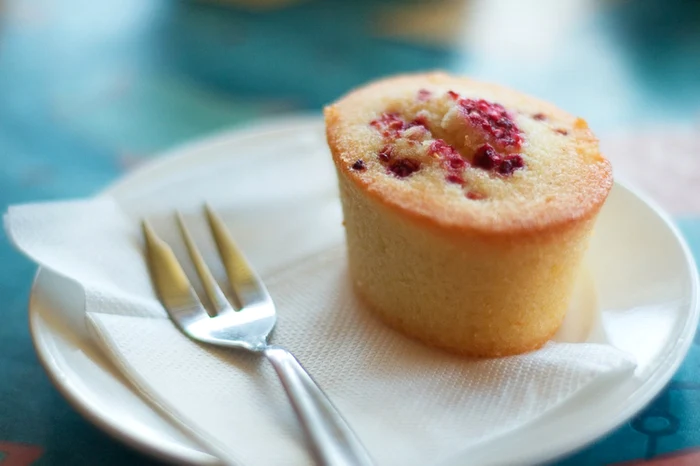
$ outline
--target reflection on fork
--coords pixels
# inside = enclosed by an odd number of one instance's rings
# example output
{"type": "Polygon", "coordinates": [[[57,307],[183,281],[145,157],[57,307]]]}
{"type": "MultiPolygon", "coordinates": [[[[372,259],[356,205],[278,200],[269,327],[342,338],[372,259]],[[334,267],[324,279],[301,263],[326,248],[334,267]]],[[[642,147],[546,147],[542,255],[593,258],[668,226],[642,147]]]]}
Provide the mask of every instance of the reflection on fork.
{"type": "Polygon", "coordinates": [[[191,260],[213,309],[211,316],[196,293],[171,248],[157,236],[146,220],[142,223],[146,246],[147,259],[153,284],[159,298],[174,324],[188,337],[204,343],[242,349],[265,355],[274,367],[304,431],[315,460],[321,465],[371,465],[372,461],[357,437],[324,393],[292,354],[281,346],[268,344],[268,338],[276,323],[276,313],[274,304],[264,285],[238,248],[219,216],[208,205],[204,211],[233,292],[233,303],[229,302],[210,271],[189,232],[181,215],[177,214],[178,224],[191,260]]]}

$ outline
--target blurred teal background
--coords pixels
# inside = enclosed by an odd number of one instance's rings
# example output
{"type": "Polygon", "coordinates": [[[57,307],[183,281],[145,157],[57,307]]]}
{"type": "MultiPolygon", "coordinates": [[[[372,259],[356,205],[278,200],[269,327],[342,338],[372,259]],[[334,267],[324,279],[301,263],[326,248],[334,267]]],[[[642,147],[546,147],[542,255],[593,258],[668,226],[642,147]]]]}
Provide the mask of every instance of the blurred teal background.
{"type": "MultiPolygon", "coordinates": [[[[652,193],[675,215],[698,256],[700,245],[700,0],[428,0],[258,0],[207,2],[164,0],[0,0],[0,208],[20,202],[90,195],[125,172],[177,144],[263,118],[301,111],[315,112],[348,89],[376,77],[399,72],[440,68],[498,82],[544,98],[587,119],[610,153],[616,168],[652,193]]],[[[96,465],[155,464],[103,435],[76,414],[52,388],[34,356],[26,324],[26,305],[34,267],[0,240],[0,443],[0,466],[22,465],[37,457],[36,465],[96,465]]],[[[692,449],[700,446],[700,347],[694,346],[685,364],[668,389],[639,416],[604,440],[559,464],[568,466],[604,464],[657,457],[657,461],[694,461],[692,449]],[[676,458],[662,459],[676,451],[689,451],[676,458]]]]}

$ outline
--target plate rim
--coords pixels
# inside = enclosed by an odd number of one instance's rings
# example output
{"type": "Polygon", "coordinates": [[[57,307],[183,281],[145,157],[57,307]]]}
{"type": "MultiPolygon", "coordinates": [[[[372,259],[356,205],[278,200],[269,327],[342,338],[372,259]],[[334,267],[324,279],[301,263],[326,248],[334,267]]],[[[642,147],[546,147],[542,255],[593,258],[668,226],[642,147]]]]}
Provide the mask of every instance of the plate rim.
{"type": "Polygon", "coordinates": [[[640,200],[658,216],[673,235],[683,254],[691,283],[690,295],[691,299],[688,305],[688,318],[685,320],[683,330],[672,348],[645,380],[629,395],[638,397],[634,404],[627,404],[619,413],[608,421],[602,421],[603,427],[598,427],[598,433],[593,427],[586,431],[578,430],[578,437],[568,436],[569,441],[560,442],[559,446],[541,450],[547,452],[544,457],[537,458],[533,455],[527,459],[527,463],[550,462],[565,455],[570,455],[582,450],[596,441],[619,427],[644,408],[658,395],[674,376],[684,361],[693,342],[700,319],[700,274],[693,254],[688,244],[674,220],[658,203],[640,189],[633,186],[622,177],[617,176],[613,183],[623,188],[640,200]]]}
{"type": "MultiPolygon", "coordinates": [[[[700,281],[696,263],[688,244],[670,215],[645,193],[620,177],[616,175],[614,182],[644,203],[663,223],[671,233],[682,250],[691,281],[690,298],[687,315],[682,331],[676,343],[654,370],[632,393],[637,398],[633,404],[627,404],[615,416],[593,426],[586,431],[579,430],[576,435],[568,435],[564,440],[549,448],[545,448],[525,459],[527,463],[552,461],[559,457],[579,451],[621,425],[636,413],[643,409],[663,388],[673,376],[683,362],[692,343],[700,315],[699,289],[700,281]]],[[[68,403],[87,421],[125,445],[151,457],[173,464],[201,460],[193,464],[219,464],[218,458],[199,450],[197,455],[183,455],[183,451],[168,450],[146,437],[131,432],[114,423],[89,401],[82,398],[79,392],[57,365],[49,344],[41,336],[39,328],[43,324],[36,303],[40,275],[53,273],[41,267],[37,267],[29,294],[28,311],[29,328],[33,347],[39,361],[52,384],[68,403]]],[[[130,172],[118,177],[92,197],[110,196],[147,174],[189,158],[194,153],[226,143],[232,138],[249,137],[254,138],[266,133],[287,129],[293,125],[318,125],[321,119],[315,114],[298,114],[254,121],[195,139],[158,154],[152,159],[130,172]]]]}
{"type": "MultiPolygon", "coordinates": [[[[91,424],[106,434],[124,445],[152,458],[171,464],[181,464],[184,459],[189,463],[196,464],[196,455],[187,455],[188,448],[178,452],[166,449],[157,443],[149,441],[144,437],[134,434],[115,425],[110,419],[102,414],[98,407],[81,397],[79,390],[72,385],[64,372],[59,370],[52,353],[48,349],[49,345],[38,334],[37,326],[45,325],[40,322],[39,311],[35,310],[36,288],[39,282],[39,276],[43,273],[51,273],[51,271],[39,267],[35,273],[30,291],[29,304],[29,314],[28,318],[32,345],[40,363],[51,384],[76,412],[91,424]]],[[[210,465],[217,465],[221,463],[214,457],[205,452],[197,452],[204,458],[211,457],[214,461],[199,464],[210,465]]]]}

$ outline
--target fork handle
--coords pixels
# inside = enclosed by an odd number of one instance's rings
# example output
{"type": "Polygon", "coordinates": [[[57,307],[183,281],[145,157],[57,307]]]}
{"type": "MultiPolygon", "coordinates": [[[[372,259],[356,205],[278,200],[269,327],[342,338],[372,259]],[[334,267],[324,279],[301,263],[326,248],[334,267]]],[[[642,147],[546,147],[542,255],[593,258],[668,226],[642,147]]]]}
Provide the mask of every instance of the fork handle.
{"type": "Polygon", "coordinates": [[[263,352],[272,364],[299,419],[316,462],[323,466],[369,466],[373,464],[368,454],[357,437],[325,394],[294,356],[287,350],[280,346],[270,345],[263,352]]]}

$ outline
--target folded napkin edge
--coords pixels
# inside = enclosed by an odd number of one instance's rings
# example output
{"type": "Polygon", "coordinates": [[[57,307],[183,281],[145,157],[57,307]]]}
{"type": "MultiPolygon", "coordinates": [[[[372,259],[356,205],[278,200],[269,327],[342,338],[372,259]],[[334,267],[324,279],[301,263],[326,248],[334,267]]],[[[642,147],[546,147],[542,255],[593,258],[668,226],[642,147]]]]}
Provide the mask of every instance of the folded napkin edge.
{"type": "MultiPolygon", "coordinates": [[[[217,441],[209,438],[206,432],[201,432],[189,426],[190,422],[175,415],[177,411],[159,401],[158,397],[150,394],[152,390],[148,389],[148,383],[140,377],[132,367],[116,356],[120,352],[99,318],[107,314],[100,313],[86,312],[86,320],[88,331],[102,352],[116,368],[134,393],[142,399],[161,416],[195,444],[200,447],[200,451],[225,460],[227,464],[242,464],[240,459],[231,454],[226,448],[219,446],[217,441]]],[[[141,317],[139,316],[126,316],[114,314],[110,316],[123,317],[141,317]]]]}

